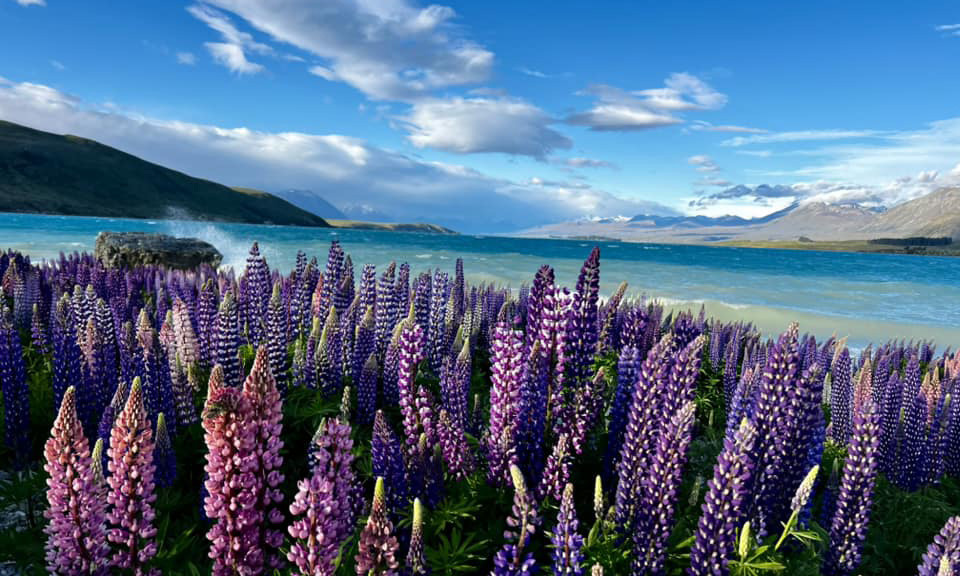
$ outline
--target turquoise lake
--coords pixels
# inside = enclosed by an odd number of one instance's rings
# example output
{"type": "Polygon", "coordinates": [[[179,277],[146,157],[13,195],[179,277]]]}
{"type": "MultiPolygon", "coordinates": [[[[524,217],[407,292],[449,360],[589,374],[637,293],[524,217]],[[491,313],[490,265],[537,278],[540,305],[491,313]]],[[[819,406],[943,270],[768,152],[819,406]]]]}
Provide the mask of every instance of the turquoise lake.
{"type": "MultiPolygon", "coordinates": [[[[960,258],[606,242],[597,242],[601,250],[602,294],[609,295],[623,279],[629,283],[631,295],[654,297],[674,308],[707,308],[708,314],[722,318],[751,320],[767,333],[782,331],[791,320],[821,338],[836,334],[856,347],[893,338],[934,340],[940,348],[960,346],[960,258]]],[[[448,236],[427,234],[175,221],[163,221],[13,214],[0,214],[0,248],[20,250],[36,260],[56,258],[60,252],[90,251],[100,230],[158,232],[202,238],[214,244],[224,255],[224,265],[242,267],[251,243],[257,240],[270,265],[288,272],[299,249],[323,262],[331,240],[338,239],[357,265],[372,263],[381,267],[392,260],[409,262],[414,272],[439,267],[452,272],[455,259],[462,256],[468,280],[500,283],[515,288],[530,281],[540,264],[554,266],[559,281],[572,287],[581,263],[595,243],[582,241],[462,235],[448,236]]]]}

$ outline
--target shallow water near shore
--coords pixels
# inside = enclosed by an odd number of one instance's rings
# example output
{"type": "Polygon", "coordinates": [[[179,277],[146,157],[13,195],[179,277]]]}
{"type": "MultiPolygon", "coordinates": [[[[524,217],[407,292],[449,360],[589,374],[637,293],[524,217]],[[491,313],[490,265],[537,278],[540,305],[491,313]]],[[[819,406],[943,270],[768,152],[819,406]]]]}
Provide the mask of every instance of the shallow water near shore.
{"type": "MultiPolygon", "coordinates": [[[[608,242],[597,242],[601,250],[601,291],[608,296],[623,279],[630,284],[630,295],[658,298],[673,309],[706,309],[708,314],[723,320],[750,320],[766,334],[781,332],[791,320],[800,322],[801,329],[823,338],[835,333],[855,348],[891,339],[932,339],[940,348],[960,346],[960,258],[937,257],[608,242]]],[[[369,262],[381,267],[392,260],[409,262],[413,273],[436,267],[452,272],[456,257],[462,257],[468,281],[497,283],[517,287],[530,281],[540,264],[553,265],[560,283],[573,286],[580,266],[594,244],[585,241],[471,236],[449,236],[419,233],[289,227],[184,221],[142,220],[0,213],[0,249],[17,249],[35,260],[56,258],[60,252],[92,251],[97,233],[102,230],[155,232],[202,238],[216,246],[224,255],[224,265],[242,268],[251,243],[257,240],[270,265],[289,272],[299,249],[323,263],[331,240],[338,239],[357,266],[369,262]]]]}

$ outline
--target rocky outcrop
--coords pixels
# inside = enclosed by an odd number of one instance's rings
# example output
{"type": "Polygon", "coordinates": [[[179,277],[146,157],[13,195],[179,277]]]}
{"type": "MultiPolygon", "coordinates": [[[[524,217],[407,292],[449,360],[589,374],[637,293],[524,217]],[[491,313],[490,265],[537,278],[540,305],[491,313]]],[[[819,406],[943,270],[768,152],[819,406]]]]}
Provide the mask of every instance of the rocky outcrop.
{"type": "Polygon", "coordinates": [[[206,264],[216,267],[222,262],[222,254],[211,244],[195,238],[179,238],[167,235],[138,232],[115,232],[103,231],[97,236],[94,255],[108,267],[132,267],[148,265],[156,265],[170,268],[187,269],[206,264]]]}

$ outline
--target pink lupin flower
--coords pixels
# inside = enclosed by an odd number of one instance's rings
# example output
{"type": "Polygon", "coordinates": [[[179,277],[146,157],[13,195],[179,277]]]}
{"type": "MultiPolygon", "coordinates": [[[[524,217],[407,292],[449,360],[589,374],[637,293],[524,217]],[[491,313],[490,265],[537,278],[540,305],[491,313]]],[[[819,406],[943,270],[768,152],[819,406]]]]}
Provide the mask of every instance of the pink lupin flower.
{"type": "Polygon", "coordinates": [[[110,507],[107,517],[109,523],[108,540],[117,546],[111,560],[114,567],[127,569],[137,576],[159,574],[158,570],[149,568],[148,564],[157,552],[156,529],[153,524],[155,516],[154,503],[156,499],[154,480],[155,467],[153,460],[154,446],[151,427],[144,404],[144,394],[139,378],[135,378],[125,406],[118,416],[111,432],[108,467],[111,474],[108,480],[109,490],[106,500],[110,507]]]}
{"type": "Polygon", "coordinates": [[[64,395],[59,412],[44,450],[46,461],[44,468],[49,475],[47,495],[49,506],[44,515],[49,520],[45,531],[48,537],[46,548],[47,569],[51,573],[63,575],[107,574],[109,549],[105,537],[105,504],[97,482],[88,442],[83,433],[77,414],[75,389],[71,385],[64,395]]]}

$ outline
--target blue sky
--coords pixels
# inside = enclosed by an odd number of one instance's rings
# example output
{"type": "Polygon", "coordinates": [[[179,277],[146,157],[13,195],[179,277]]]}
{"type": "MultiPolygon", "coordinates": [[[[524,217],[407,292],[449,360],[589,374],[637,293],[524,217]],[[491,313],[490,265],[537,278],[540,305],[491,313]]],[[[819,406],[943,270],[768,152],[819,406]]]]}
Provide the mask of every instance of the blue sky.
{"type": "Polygon", "coordinates": [[[229,184],[278,191],[291,188],[311,190],[353,215],[439,221],[466,230],[495,231],[592,216],[631,216],[641,212],[761,215],[795,201],[857,202],[888,206],[960,180],[960,7],[954,2],[592,2],[452,2],[430,5],[408,0],[238,0],[117,2],[50,0],[0,0],[0,118],[52,131],[87,136],[172,167],[229,184]]]}

